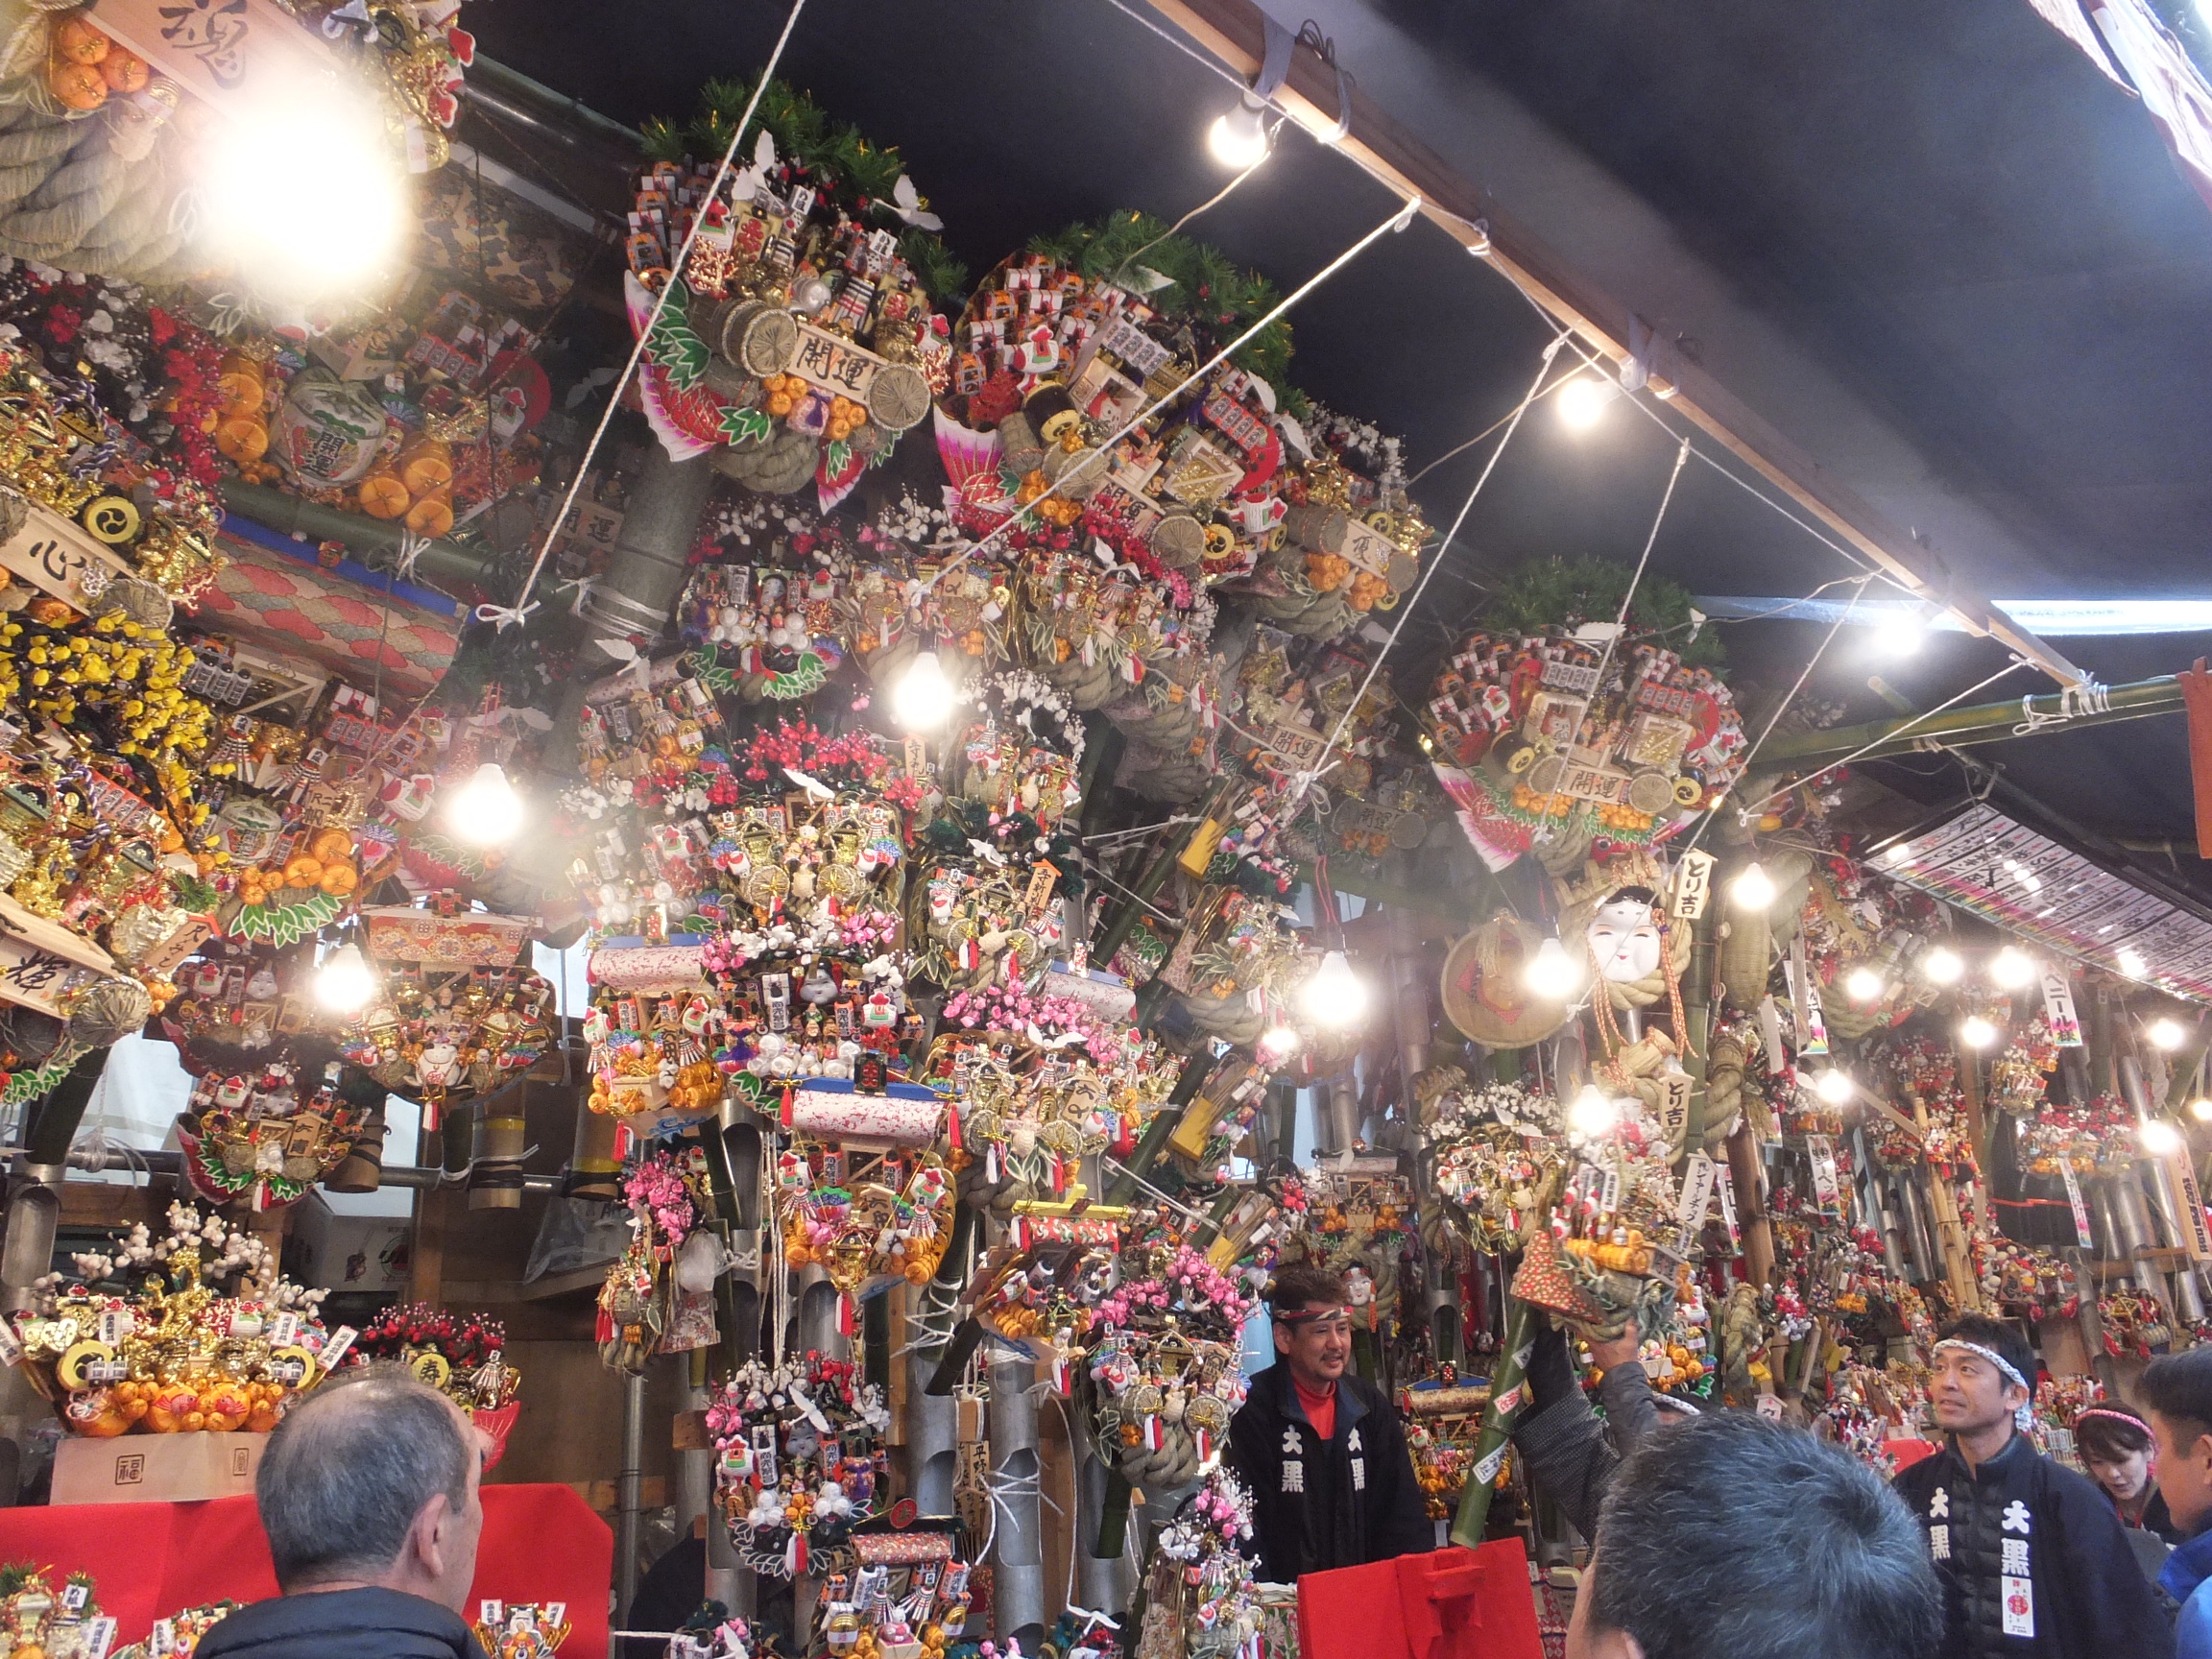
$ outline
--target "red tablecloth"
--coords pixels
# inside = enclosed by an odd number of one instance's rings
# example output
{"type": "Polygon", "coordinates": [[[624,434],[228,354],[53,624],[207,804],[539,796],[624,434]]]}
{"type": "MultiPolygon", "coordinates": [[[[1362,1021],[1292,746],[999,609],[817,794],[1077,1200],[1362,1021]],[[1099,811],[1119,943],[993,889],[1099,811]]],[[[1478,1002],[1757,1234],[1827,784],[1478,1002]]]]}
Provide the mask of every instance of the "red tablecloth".
{"type": "MultiPolygon", "coordinates": [[[[118,1619],[118,1644],[145,1640],[154,1621],[185,1607],[228,1597],[246,1603],[276,1595],[268,1546],[252,1498],[238,1497],[197,1503],[102,1503],[0,1509],[0,1560],[27,1560],[66,1572],[83,1568],[93,1575],[99,1606],[118,1619]]],[[[565,1485],[518,1483],[483,1486],[484,1530],[467,1616],[473,1622],[478,1600],[566,1601],[571,1627],[564,1659],[597,1659],[608,1651],[613,1537],[610,1527],[565,1485]]]]}

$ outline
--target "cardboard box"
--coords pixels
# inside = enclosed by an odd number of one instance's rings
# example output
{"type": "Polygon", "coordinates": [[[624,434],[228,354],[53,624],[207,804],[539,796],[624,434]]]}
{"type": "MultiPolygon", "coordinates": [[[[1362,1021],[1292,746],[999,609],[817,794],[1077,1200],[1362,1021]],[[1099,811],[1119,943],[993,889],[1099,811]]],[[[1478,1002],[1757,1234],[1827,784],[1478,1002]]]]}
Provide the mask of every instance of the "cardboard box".
{"type": "Polygon", "coordinates": [[[301,1200],[283,1253],[286,1273],[302,1286],[338,1291],[404,1292],[410,1276],[412,1222],[405,1216],[339,1214],[316,1191],[301,1200]]]}
{"type": "Polygon", "coordinates": [[[108,1438],[65,1436],[57,1447],[53,1470],[51,1502],[55,1504],[156,1502],[189,1502],[252,1494],[254,1474],[269,1439],[264,1432],[132,1433],[108,1438]]]}

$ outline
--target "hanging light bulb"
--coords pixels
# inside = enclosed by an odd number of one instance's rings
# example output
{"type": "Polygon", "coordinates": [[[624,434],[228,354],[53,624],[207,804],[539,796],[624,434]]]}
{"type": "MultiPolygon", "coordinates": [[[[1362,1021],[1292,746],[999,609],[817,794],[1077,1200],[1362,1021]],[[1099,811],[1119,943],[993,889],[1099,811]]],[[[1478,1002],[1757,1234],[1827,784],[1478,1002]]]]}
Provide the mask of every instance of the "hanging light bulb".
{"type": "Polygon", "coordinates": [[[1925,952],[1919,960],[1919,971],[1933,985],[1947,986],[1958,982],[1964,973],[1964,962],[1957,953],[1944,947],[1936,947],[1925,952]]]}
{"type": "Polygon", "coordinates": [[[1547,1000],[1562,1003],[1573,996],[1581,983],[1581,969],[1558,938],[1551,937],[1544,940],[1522,973],[1524,983],[1532,994],[1547,1000]]]}
{"type": "Polygon", "coordinates": [[[1301,1004],[1307,1014],[1321,1024],[1340,1027],[1357,1023],[1364,1013],[1369,999],[1366,984],[1353,971],[1343,950],[1327,950],[1318,969],[1301,991],[1301,1004]]]}
{"type": "Polygon", "coordinates": [[[2192,1118],[2200,1122],[2212,1122],[2212,1097],[2200,1096],[2190,1102],[2189,1108],[2192,1118]]]}
{"type": "Polygon", "coordinates": [[[2185,1142],[2180,1129],[2171,1121],[2162,1118],[2145,1119],[2138,1127],[2138,1138],[2144,1149],[2154,1157],[2164,1157],[2180,1150],[2185,1142]]]}
{"type": "Polygon", "coordinates": [[[2025,986],[2036,976],[2038,971],[2035,962],[2013,946],[2007,945],[1990,960],[1989,973],[1991,981],[2001,989],[2015,990],[2025,986]]]}
{"type": "Polygon", "coordinates": [[[1778,893],[1775,885],[1757,861],[1748,865],[1732,882],[1729,890],[1731,902],[1737,907],[1751,910],[1765,910],[1772,904],[1778,893]]]}
{"type": "Polygon", "coordinates": [[[1848,1071],[1832,1069],[1819,1074],[1814,1081],[1815,1092],[1821,1100],[1831,1105],[1839,1106],[1850,1102],[1856,1094],[1856,1085],[1848,1071]]]}
{"type": "Polygon", "coordinates": [[[1561,384],[1554,397],[1560,421],[1573,431],[1587,431],[1600,420],[1607,406],[1621,393],[1618,384],[1593,374],[1578,374],[1561,384]]]}
{"type": "Polygon", "coordinates": [[[1998,1036],[1997,1026],[1985,1018],[1975,1014],[1963,1021],[1959,1028],[1959,1039],[1966,1047],[1976,1050],[1987,1049],[1995,1044],[1998,1036]]]}
{"type": "Polygon", "coordinates": [[[1882,656],[1904,657],[1916,654],[1925,641],[1926,630],[1921,616],[1913,610],[1897,612],[1877,624],[1873,632],[1875,648],[1882,656]]]}
{"type": "Polygon", "coordinates": [[[2152,1022],[2147,1031],[2150,1040],[2157,1048],[2170,1052],[2179,1048],[2188,1037],[2187,1029],[2171,1017],[2162,1017],[2152,1022]]]}
{"type": "Polygon", "coordinates": [[[1887,985],[1882,975],[1869,967],[1860,966],[1850,971],[1845,979],[1845,991],[1850,999],[1859,1002],[1871,1002],[1880,998],[1887,985]]]}
{"type": "Polygon", "coordinates": [[[1297,1052],[1301,1046],[1301,1038],[1296,1029],[1286,1024],[1281,1024],[1270,1028],[1262,1034],[1258,1046],[1262,1062],[1271,1065],[1279,1064],[1297,1052]]]}
{"type": "Polygon", "coordinates": [[[1612,1130],[1619,1123],[1619,1112],[1613,1101],[1594,1084],[1586,1084],[1570,1105],[1568,1118],[1570,1129],[1585,1139],[1595,1139],[1612,1130]]]}
{"type": "Polygon", "coordinates": [[[1250,168],[1265,158],[1270,150],[1264,123],[1264,107],[1247,92],[1237,108],[1216,118],[1209,130],[1208,144],[1214,158],[1223,166],[1239,171],[1250,168]]]}
{"type": "Polygon", "coordinates": [[[953,691],[935,651],[925,651],[916,656],[893,692],[893,713],[900,725],[912,732],[928,732],[942,727],[952,712],[953,691]]]}
{"type": "Polygon", "coordinates": [[[2149,976],[2149,965],[2140,952],[2130,947],[2122,947],[2115,953],[2116,964],[2124,975],[2132,979],[2142,979],[2149,976]]]}
{"type": "Polygon", "coordinates": [[[500,846],[512,840],[521,828],[524,805],[497,764],[484,763],[475,772],[453,798],[446,811],[449,824],[458,838],[477,846],[500,846]]]}
{"type": "Polygon", "coordinates": [[[349,941],[325,959],[315,972],[312,991],[318,1003],[335,1013],[350,1014],[364,1007],[375,993],[377,980],[358,944],[349,941]]]}

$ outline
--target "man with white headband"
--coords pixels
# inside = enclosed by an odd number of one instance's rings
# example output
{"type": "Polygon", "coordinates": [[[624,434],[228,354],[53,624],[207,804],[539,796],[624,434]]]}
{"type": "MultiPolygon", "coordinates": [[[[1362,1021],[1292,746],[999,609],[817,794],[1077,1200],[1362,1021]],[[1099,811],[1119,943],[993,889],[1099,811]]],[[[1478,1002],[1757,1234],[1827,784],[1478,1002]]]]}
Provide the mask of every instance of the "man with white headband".
{"type": "Polygon", "coordinates": [[[1935,1346],[1929,1391],[1930,1413],[1946,1437],[1943,1449],[1900,1474],[1892,1485],[1920,1521],[1944,1595],[1945,1629],[1938,1659],[2172,1659],[2176,1649],[2172,1624],[2144,1577],[2109,1504],[2090,1480],[2038,1454],[2028,1435],[2037,1365],[2033,1351],[2016,1326],[1969,1315],[1946,1329],[1935,1346]]]}

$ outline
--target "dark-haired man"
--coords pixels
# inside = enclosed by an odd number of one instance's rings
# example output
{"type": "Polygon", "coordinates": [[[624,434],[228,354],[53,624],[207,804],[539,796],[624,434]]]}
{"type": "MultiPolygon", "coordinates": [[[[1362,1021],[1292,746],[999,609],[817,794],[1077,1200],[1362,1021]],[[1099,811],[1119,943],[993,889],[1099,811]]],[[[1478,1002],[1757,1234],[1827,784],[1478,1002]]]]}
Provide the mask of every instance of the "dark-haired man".
{"type": "Polygon", "coordinates": [[[1928,1400],[1936,1425],[1946,1435],[1944,1448],[1897,1476],[1894,1487],[1922,1524],[1931,1559],[1945,1593],[1941,1659],[1992,1659],[2032,1655],[2059,1659],[2165,1659],[2175,1651],[2172,1626],[2138,1566],[2109,1503],[2090,1481],[2037,1453],[2026,1434],[2037,1366],[2032,1350],[2016,1326],[1969,1315],[1946,1329],[1935,1346],[1928,1400]]]}
{"type": "Polygon", "coordinates": [[[1591,1562],[1584,1575],[1567,1637],[1567,1659],[1773,1659],[1781,1654],[1839,1659],[1927,1659],[1941,1626],[1941,1596],[1910,1514],[1871,1471],[1839,1450],[1745,1413],[1720,1413],[1671,1426],[1646,1440],[1609,1481],[1591,1562]]]}
{"type": "Polygon", "coordinates": [[[1278,1363],[1254,1377],[1247,1399],[1231,1423],[1225,1460],[1253,1492],[1255,1531],[1263,1579],[1289,1584],[1308,1573],[1367,1563],[1433,1549],[1434,1534],[1395,1412],[1383,1394],[1347,1370],[1351,1347],[1349,1296],[1340,1276],[1297,1264],[1280,1272],[1268,1296],[1278,1363]]]}
{"type": "Polygon", "coordinates": [[[2146,1408],[2155,1443],[2157,1485],[2175,1525],[2189,1535],[2169,1556],[2158,1582],[2182,1606],[2176,1635],[2178,1659],[2212,1659],[2212,1347],[2200,1346],[2154,1359],[2137,1383],[2137,1397],[2146,1408]]]}

